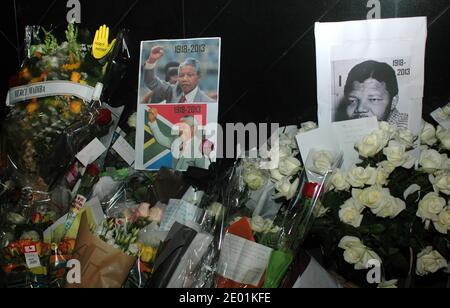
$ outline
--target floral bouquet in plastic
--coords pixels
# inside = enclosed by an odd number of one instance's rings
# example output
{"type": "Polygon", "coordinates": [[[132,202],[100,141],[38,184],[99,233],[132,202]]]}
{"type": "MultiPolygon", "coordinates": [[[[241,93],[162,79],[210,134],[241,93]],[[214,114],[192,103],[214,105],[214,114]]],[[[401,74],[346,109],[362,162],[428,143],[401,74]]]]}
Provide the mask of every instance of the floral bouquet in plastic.
{"type": "Polygon", "coordinates": [[[114,65],[114,59],[123,46],[123,33],[105,57],[97,60],[92,54],[92,39],[85,33],[80,33],[74,24],[69,23],[64,42],[59,42],[55,36],[39,26],[26,27],[26,57],[18,74],[11,78],[9,91],[6,104],[11,108],[4,124],[8,164],[13,175],[22,186],[41,191],[49,191],[49,189],[79,151],[94,138],[105,135],[107,131],[105,127],[110,123],[111,116],[106,109],[102,109],[100,99],[102,95],[103,83],[114,65]]]}

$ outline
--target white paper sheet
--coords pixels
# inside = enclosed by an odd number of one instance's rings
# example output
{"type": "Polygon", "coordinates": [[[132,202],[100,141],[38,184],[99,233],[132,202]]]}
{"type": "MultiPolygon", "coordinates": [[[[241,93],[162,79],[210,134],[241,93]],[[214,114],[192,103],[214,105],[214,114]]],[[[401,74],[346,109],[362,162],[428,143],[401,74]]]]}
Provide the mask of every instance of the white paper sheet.
{"type": "Polygon", "coordinates": [[[200,214],[202,210],[195,206],[183,200],[170,199],[168,205],[165,210],[163,218],[161,222],[160,231],[169,231],[172,227],[175,222],[177,222],[181,224],[186,225],[191,222],[195,222],[195,220],[200,214]]]}
{"type": "Polygon", "coordinates": [[[135,151],[133,147],[121,136],[119,136],[119,137],[112,147],[130,166],[134,164],[135,158],[135,151]]]}
{"type": "Polygon", "coordinates": [[[87,166],[93,162],[98,158],[107,150],[106,148],[98,138],[95,138],[91,143],[87,145],[84,149],[77,154],[76,157],[84,166],[87,166]]]}
{"type": "Polygon", "coordinates": [[[414,134],[419,135],[421,126],[422,104],[424,81],[424,69],[425,47],[427,32],[427,24],[426,17],[383,19],[330,23],[317,23],[315,28],[317,60],[318,100],[318,112],[319,126],[328,126],[331,122],[364,116],[377,116],[379,120],[383,119],[404,127],[408,127],[414,134]],[[376,95],[384,94],[383,98],[373,97],[373,88],[367,82],[366,74],[370,74],[370,79],[379,81],[376,95]],[[365,110],[368,104],[362,104],[363,100],[370,103],[371,110],[365,110]],[[355,72],[363,66],[367,67],[365,72],[355,72]],[[398,85],[397,98],[395,98],[395,84],[398,85]],[[367,100],[367,95],[372,95],[371,100],[367,100]],[[379,105],[378,109],[374,108],[374,103],[379,105]],[[377,67],[375,74],[372,67],[377,67]],[[368,63],[374,61],[382,64],[368,63]],[[352,82],[356,79],[359,83],[352,82]]]}
{"type": "Polygon", "coordinates": [[[228,232],[225,236],[218,266],[218,273],[223,277],[234,281],[240,283],[257,286],[268,266],[272,250],[272,249],[229,233],[228,232]]]}

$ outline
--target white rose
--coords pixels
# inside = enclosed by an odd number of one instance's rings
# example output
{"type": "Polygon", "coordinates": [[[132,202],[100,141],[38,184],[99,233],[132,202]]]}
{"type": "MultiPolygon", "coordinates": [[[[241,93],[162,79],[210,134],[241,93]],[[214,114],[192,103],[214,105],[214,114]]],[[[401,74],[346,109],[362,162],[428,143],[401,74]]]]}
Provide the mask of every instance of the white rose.
{"type": "Polygon", "coordinates": [[[385,188],[381,188],[380,186],[372,186],[362,190],[360,189],[352,189],[352,197],[358,202],[366,207],[371,208],[369,209],[375,210],[381,205],[381,201],[385,198],[390,195],[389,189],[385,188]]]}
{"type": "Polygon", "coordinates": [[[340,169],[337,169],[333,174],[331,178],[331,184],[334,190],[339,191],[345,191],[349,189],[350,187],[350,185],[347,181],[347,174],[340,169]]]}
{"type": "Polygon", "coordinates": [[[427,122],[423,121],[422,124],[422,128],[420,137],[421,143],[422,144],[430,146],[434,145],[437,141],[436,136],[436,131],[435,127],[431,124],[427,122]]]}
{"type": "Polygon", "coordinates": [[[245,169],[243,176],[243,180],[250,190],[258,190],[264,186],[266,182],[266,178],[263,172],[260,170],[256,168],[252,167],[245,169]]]}
{"type": "Polygon", "coordinates": [[[444,128],[440,126],[438,126],[436,136],[437,134],[437,137],[441,143],[441,144],[446,150],[450,150],[450,130],[444,128]]]}
{"type": "Polygon", "coordinates": [[[314,154],[312,160],[313,166],[315,170],[319,173],[324,173],[330,170],[332,166],[333,162],[333,156],[331,152],[323,150],[324,151],[319,151],[315,153],[314,154]]]}
{"type": "Polygon", "coordinates": [[[381,130],[378,130],[363,138],[362,142],[356,145],[357,150],[358,148],[359,155],[365,158],[373,157],[383,149],[386,145],[389,140],[388,134],[381,130]]]}
{"type": "Polygon", "coordinates": [[[384,170],[390,174],[396,169],[396,166],[392,163],[391,162],[386,160],[387,161],[383,161],[377,164],[378,167],[382,167],[384,170]]]}
{"type": "Polygon", "coordinates": [[[401,166],[407,169],[409,169],[413,167],[415,163],[415,161],[414,157],[410,156],[411,155],[406,154],[406,149],[405,145],[399,142],[395,141],[390,141],[389,146],[383,149],[383,154],[388,158],[386,159],[396,167],[400,167],[401,166]]]}
{"type": "Polygon", "coordinates": [[[301,167],[301,162],[297,159],[293,157],[287,157],[279,161],[279,167],[278,169],[281,174],[287,176],[292,176],[296,174],[300,171],[301,167]]]}
{"type": "Polygon", "coordinates": [[[344,259],[347,263],[351,264],[355,264],[355,268],[356,270],[356,265],[360,263],[366,253],[367,249],[364,245],[360,245],[362,246],[354,246],[344,251],[344,259]]]}
{"type": "Polygon", "coordinates": [[[448,231],[450,231],[450,208],[448,207],[447,207],[438,215],[438,219],[434,221],[433,222],[434,225],[436,230],[439,232],[443,234],[448,234],[448,231]]]}
{"type": "Polygon", "coordinates": [[[439,270],[448,266],[448,263],[440,253],[436,251],[430,246],[426,247],[421,253],[419,253],[417,257],[416,274],[420,276],[424,276],[432,273],[436,273],[439,270]]]}
{"type": "Polygon", "coordinates": [[[128,124],[130,128],[136,128],[137,124],[137,113],[133,113],[128,119],[128,124]]]}
{"type": "Polygon", "coordinates": [[[397,134],[395,139],[399,142],[403,144],[408,148],[412,148],[414,146],[414,142],[415,138],[411,131],[405,128],[400,128],[399,130],[398,128],[397,134]]]}
{"type": "Polygon", "coordinates": [[[363,256],[360,261],[356,264],[355,265],[355,270],[361,270],[368,269],[370,264],[374,264],[369,261],[372,261],[377,260],[381,265],[382,261],[378,254],[375,252],[366,247],[365,254],[364,252],[363,256]]]}
{"type": "Polygon", "coordinates": [[[284,177],[279,171],[278,169],[272,169],[274,170],[270,170],[271,178],[275,181],[281,181],[284,177]]]}
{"type": "Polygon", "coordinates": [[[350,225],[356,228],[360,227],[361,224],[363,219],[363,215],[361,214],[365,207],[358,203],[357,203],[353,198],[348,200],[341,206],[339,213],[339,217],[341,221],[342,222],[346,224],[350,225]]]}
{"type": "Polygon", "coordinates": [[[309,121],[311,122],[306,122],[301,124],[301,129],[300,127],[299,133],[304,133],[315,129],[318,128],[317,124],[314,122],[313,122],[309,121]]]}
{"type": "Polygon", "coordinates": [[[369,167],[365,168],[353,166],[351,170],[348,172],[347,176],[347,180],[349,184],[353,187],[364,187],[367,183],[367,185],[371,185],[375,184],[377,176],[377,173],[375,168],[369,167]]]}
{"type": "Polygon", "coordinates": [[[316,208],[316,218],[320,218],[326,215],[330,209],[323,206],[323,204],[319,201],[318,200],[318,204],[316,208]]]}
{"type": "Polygon", "coordinates": [[[437,171],[438,170],[445,169],[448,158],[445,154],[441,154],[435,150],[431,149],[429,150],[425,150],[421,152],[419,163],[422,167],[423,170],[428,173],[433,173],[437,171]]]}
{"type": "Polygon", "coordinates": [[[282,147],[288,147],[292,149],[296,149],[297,148],[297,144],[295,140],[286,134],[280,134],[279,139],[279,146],[282,147]]]}
{"type": "Polygon", "coordinates": [[[279,158],[280,160],[287,157],[291,157],[293,155],[292,150],[289,146],[280,146],[279,149],[279,158]]]}
{"type": "Polygon", "coordinates": [[[443,210],[446,205],[446,199],[442,198],[436,192],[431,192],[426,195],[419,203],[418,210],[416,215],[424,220],[429,219],[434,221],[438,220],[438,216],[443,210]]]}
{"type": "Polygon", "coordinates": [[[355,246],[364,246],[359,238],[351,236],[346,236],[344,237],[343,237],[338,245],[338,247],[345,250],[355,246]]]}
{"type": "Polygon", "coordinates": [[[397,287],[398,281],[397,279],[393,279],[395,280],[383,281],[379,284],[377,288],[384,289],[395,289],[399,287],[397,287]]]}
{"type": "Polygon", "coordinates": [[[392,219],[399,215],[400,213],[406,209],[406,205],[404,201],[398,198],[392,197],[394,196],[389,196],[385,194],[382,198],[380,202],[380,205],[376,208],[372,209],[372,212],[377,216],[383,218],[390,218],[392,219]]]}
{"type": "Polygon", "coordinates": [[[378,167],[376,173],[377,171],[376,183],[374,184],[381,186],[387,185],[388,183],[388,179],[390,175],[390,171],[389,173],[385,168],[381,167],[378,167]]]}
{"type": "Polygon", "coordinates": [[[251,219],[250,223],[252,231],[259,233],[260,233],[264,232],[266,223],[265,219],[260,216],[256,216],[251,219]]]}
{"type": "Polygon", "coordinates": [[[295,195],[299,186],[300,182],[301,181],[297,178],[293,183],[290,182],[288,178],[285,178],[277,183],[276,182],[276,187],[277,193],[274,198],[279,198],[284,197],[288,200],[292,199],[295,195]]]}
{"type": "Polygon", "coordinates": [[[379,129],[385,132],[390,140],[391,139],[396,135],[397,131],[396,127],[388,123],[383,121],[384,122],[379,122],[379,129]]]}
{"type": "Polygon", "coordinates": [[[450,195],[450,173],[448,172],[440,172],[442,173],[438,173],[434,176],[430,174],[429,177],[430,182],[433,186],[435,192],[441,192],[447,195],[450,195]]]}

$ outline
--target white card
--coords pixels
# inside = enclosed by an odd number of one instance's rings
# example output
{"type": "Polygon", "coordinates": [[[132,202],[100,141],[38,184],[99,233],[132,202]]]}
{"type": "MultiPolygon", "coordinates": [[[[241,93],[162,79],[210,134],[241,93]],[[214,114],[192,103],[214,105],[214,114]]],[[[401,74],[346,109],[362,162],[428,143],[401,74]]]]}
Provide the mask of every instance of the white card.
{"type": "Polygon", "coordinates": [[[112,147],[130,166],[134,163],[135,159],[135,151],[133,147],[121,136],[119,136],[119,137],[112,147]]]}
{"type": "Polygon", "coordinates": [[[345,170],[349,169],[352,165],[360,162],[359,155],[355,147],[356,144],[361,142],[366,136],[378,129],[378,122],[375,116],[371,118],[365,118],[347,121],[338,122],[332,123],[333,130],[332,130],[336,137],[339,142],[344,158],[342,169],[345,170]]]}
{"type": "Polygon", "coordinates": [[[170,231],[170,230],[175,222],[185,225],[191,222],[195,222],[197,215],[199,215],[202,210],[195,206],[183,200],[179,200],[171,199],[168,205],[165,210],[164,215],[161,222],[160,231],[170,231]]]}
{"type": "Polygon", "coordinates": [[[333,153],[338,153],[340,150],[340,146],[331,128],[324,128],[322,127],[305,133],[301,133],[296,136],[297,141],[301,154],[304,163],[306,163],[309,154],[312,149],[321,150],[325,150],[329,151],[333,153]]]}
{"type": "Polygon", "coordinates": [[[225,236],[220,256],[218,268],[218,272],[222,277],[233,280],[233,281],[254,286],[258,286],[262,277],[268,266],[271,257],[272,249],[229,233],[228,232],[225,236]]]}
{"type": "Polygon", "coordinates": [[[32,246],[25,246],[24,248],[25,252],[25,256],[27,267],[30,269],[36,268],[41,266],[40,259],[36,249],[36,246],[34,245],[30,245],[32,246]]]}
{"type": "Polygon", "coordinates": [[[98,138],[95,138],[94,140],[75,156],[84,166],[87,166],[92,163],[98,158],[107,150],[105,146],[102,144],[98,138]]]}

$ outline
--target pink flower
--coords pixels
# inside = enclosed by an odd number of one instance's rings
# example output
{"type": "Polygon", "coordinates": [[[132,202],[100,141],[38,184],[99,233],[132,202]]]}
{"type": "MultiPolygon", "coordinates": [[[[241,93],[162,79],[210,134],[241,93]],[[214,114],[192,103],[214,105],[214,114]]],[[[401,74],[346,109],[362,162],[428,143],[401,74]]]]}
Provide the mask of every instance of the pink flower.
{"type": "Polygon", "coordinates": [[[140,217],[144,218],[148,218],[150,213],[149,210],[151,206],[150,204],[146,203],[141,203],[137,209],[136,215],[138,219],[140,217]]]}

